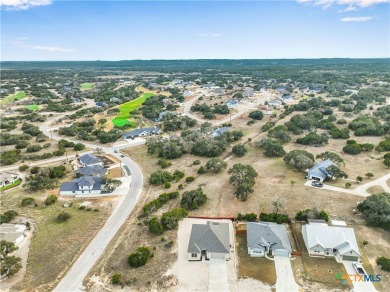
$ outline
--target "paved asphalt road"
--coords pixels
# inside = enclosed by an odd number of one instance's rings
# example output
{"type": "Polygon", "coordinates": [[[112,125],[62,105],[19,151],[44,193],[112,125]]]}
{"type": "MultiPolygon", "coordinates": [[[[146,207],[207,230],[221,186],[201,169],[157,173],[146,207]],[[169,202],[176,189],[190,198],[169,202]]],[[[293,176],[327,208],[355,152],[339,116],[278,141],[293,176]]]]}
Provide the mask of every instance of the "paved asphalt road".
{"type": "MultiPolygon", "coordinates": [[[[80,291],[83,289],[82,284],[83,280],[97,261],[111,240],[122,226],[133,209],[142,192],[143,182],[143,176],[141,170],[134,161],[127,157],[121,157],[121,153],[114,153],[114,149],[116,149],[143,144],[145,141],[136,141],[131,144],[125,144],[114,148],[102,147],[92,144],[86,143],[72,139],[66,139],[75,142],[81,142],[91,149],[101,148],[104,153],[110,154],[122,161],[123,165],[127,166],[131,174],[131,183],[127,194],[121,198],[112,214],[104,225],[69,270],[53,291],[80,291]]],[[[40,130],[46,135],[55,140],[59,140],[63,138],[54,133],[50,133],[51,119],[40,127],[40,130]]],[[[57,116],[56,119],[61,118],[57,116]]]]}

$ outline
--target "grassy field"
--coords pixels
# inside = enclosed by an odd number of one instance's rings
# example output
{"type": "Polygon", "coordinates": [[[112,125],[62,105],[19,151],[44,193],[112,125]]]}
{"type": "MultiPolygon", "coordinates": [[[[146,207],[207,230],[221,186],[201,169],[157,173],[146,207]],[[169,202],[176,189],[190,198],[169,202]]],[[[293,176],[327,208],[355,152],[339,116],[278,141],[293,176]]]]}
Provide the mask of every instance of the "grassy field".
{"type": "Polygon", "coordinates": [[[133,122],[129,121],[128,118],[130,118],[130,113],[134,111],[140,107],[145,100],[154,95],[154,93],[146,92],[148,93],[144,93],[139,97],[138,98],[123,104],[118,107],[120,111],[118,114],[112,121],[113,124],[118,127],[122,127],[126,125],[135,126],[137,125],[133,122]]]}
{"type": "Polygon", "coordinates": [[[80,89],[83,90],[89,90],[93,88],[93,84],[91,83],[83,83],[80,85],[80,89]]]}
{"type": "Polygon", "coordinates": [[[20,91],[12,95],[5,97],[1,102],[2,106],[3,105],[17,101],[22,99],[27,96],[26,95],[24,91],[20,91]]]}
{"type": "Polygon", "coordinates": [[[32,240],[28,256],[27,269],[24,279],[16,285],[15,290],[34,291],[45,291],[50,290],[52,284],[57,278],[72,262],[76,257],[86,246],[105,222],[109,215],[112,209],[108,204],[102,204],[102,200],[97,200],[89,199],[91,211],[81,210],[78,208],[82,200],[73,200],[60,197],[56,203],[50,206],[46,206],[43,202],[46,197],[50,194],[57,194],[58,190],[32,192],[28,191],[23,188],[16,188],[1,193],[2,211],[10,210],[14,210],[18,212],[20,216],[32,219],[35,225],[35,229],[32,240]],[[68,212],[71,216],[70,220],[65,223],[57,223],[55,219],[63,211],[68,212]],[[36,206],[25,207],[21,207],[22,198],[31,197],[35,200],[36,206]],[[73,202],[73,206],[69,208],[63,208],[64,201],[73,202]],[[92,211],[96,209],[100,211],[92,211]]]}
{"type": "Polygon", "coordinates": [[[29,108],[27,109],[34,111],[39,110],[39,106],[37,105],[30,105],[26,107],[29,108]]]}

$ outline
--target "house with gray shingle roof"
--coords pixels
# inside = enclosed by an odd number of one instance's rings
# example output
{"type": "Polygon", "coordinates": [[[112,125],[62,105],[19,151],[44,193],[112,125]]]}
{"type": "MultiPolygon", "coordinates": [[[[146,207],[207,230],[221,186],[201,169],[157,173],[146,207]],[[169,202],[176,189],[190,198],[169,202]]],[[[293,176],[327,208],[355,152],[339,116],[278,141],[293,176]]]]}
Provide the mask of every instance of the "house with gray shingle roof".
{"type": "Polygon", "coordinates": [[[190,238],[187,252],[188,254],[188,260],[193,261],[200,261],[204,258],[205,260],[216,259],[220,259],[229,260],[230,256],[230,248],[231,246],[229,230],[229,224],[220,222],[212,221],[207,221],[207,224],[193,224],[192,226],[190,238]]]}
{"type": "Polygon", "coordinates": [[[64,182],[61,184],[60,191],[60,195],[69,196],[89,195],[96,194],[100,194],[101,192],[102,181],[100,177],[92,176],[82,176],[82,177],[75,179],[71,182],[64,182]]]}
{"type": "Polygon", "coordinates": [[[103,176],[107,173],[107,169],[100,165],[91,165],[93,166],[88,166],[80,168],[74,171],[74,172],[76,176],[103,176]]]}
{"type": "Polygon", "coordinates": [[[162,131],[160,128],[156,127],[152,127],[148,128],[142,128],[136,129],[130,132],[123,133],[122,136],[125,139],[133,139],[136,137],[141,137],[145,136],[154,135],[162,133],[162,131]]]}
{"type": "Polygon", "coordinates": [[[283,224],[279,224],[271,222],[247,222],[247,242],[248,254],[252,257],[264,257],[265,254],[272,253],[273,256],[281,256],[290,257],[292,249],[290,243],[288,235],[286,228],[283,224]]]}
{"type": "Polygon", "coordinates": [[[24,231],[26,230],[26,226],[22,224],[12,224],[4,223],[0,225],[0,240],[3,240],[14,243],[16,245],[18,245],[24,238],[24,231]]]}
{"type": "Polygon", "coordinates": [[[82,155],[79,159],[80,164],[84,167],[88,166],[97,165],[103,166],[102,160],[98,157],[92,154],[84,154],[86,155],[82,155]]]}

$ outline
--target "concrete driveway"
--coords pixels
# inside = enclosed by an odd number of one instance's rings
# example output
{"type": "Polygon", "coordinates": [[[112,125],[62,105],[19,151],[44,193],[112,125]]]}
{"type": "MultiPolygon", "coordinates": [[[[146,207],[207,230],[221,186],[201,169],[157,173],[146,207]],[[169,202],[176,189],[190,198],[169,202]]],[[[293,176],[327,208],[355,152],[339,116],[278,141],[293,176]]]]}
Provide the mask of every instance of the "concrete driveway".
{"type": "MultiPolygon", "coordinates": [[[[363,282],[352,281],[353,287],[353,292],[366,292],[377,291],[374,286],[371,282],[363,282]]],[[[352,265],[354,263],[351,261],[343,261],[343,264],[346,270],[349,275],[354,275],[357,273],[356,272],[352,265]]],[[[352,277],[351,280],[353,280],[352,277]]]]}
{"type": "Polygon", "coordinates": [[[290,260],[290,258],[288,257],[275,256],[274,259],[275,267],[276,271],[277,279],[275,286],[276,292],[298,292],[300,287],[296,284],[290,260]]]}

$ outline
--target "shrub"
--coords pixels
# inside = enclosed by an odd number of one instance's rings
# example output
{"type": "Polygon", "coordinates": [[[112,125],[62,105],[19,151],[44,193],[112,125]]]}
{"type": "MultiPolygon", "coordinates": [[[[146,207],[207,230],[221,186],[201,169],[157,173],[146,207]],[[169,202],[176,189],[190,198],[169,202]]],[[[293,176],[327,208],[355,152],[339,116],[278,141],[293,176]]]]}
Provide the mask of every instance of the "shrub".
{"type": "Polygon", "coordinates": [[[116,273],[112,275],[111,278],[111,283],[114,285],[118,285],[122,284],[122,279],[121,281],[122,275],[123,274],[117,273],[116,273]]]}
{"type": "Polygon", "coordinates": [[[160,195],[159,196],[158,198],[151,201],[145,205],[144,204],[143,211],[144,215],[147,215],[156,211],[163,206],[164,203],[168,202],[168,201],[176,198],[179,196],[179,192],[175,191],[177,192],[164,193],[160,195]]]}
{"type": "Polygon", "coordinates": [[[339,121],[338,119],[336,123],[340,125],[346,124],[348,122],[344,119],[339,119],[339,121]]]}
{"type": "Polygon", "coordinates": [[[192,176],[188,176],[189,177],[186,177],[185,181],[187,182],[185,183],[190,183],[194,181],[196,179],[192,176]]]}
{"type": "Polygon", "coordinates": [[[58,215],[56,220],[60,223],[68,221],[71,217],[71,215],[70,214],[66,212],[63,212],[58,215]]]}
{"type": "Polygon", "coordinates": [[[227,167],[227,163],[221,159],[219,158],[211,158],[206,164],[206,169],[214,173],[218,173],[225,169],[227,167]]]}
{"type": "Polygon", "coordinates": [[[150,232],[156,235],[160,235],[163,234],[164,230],[164,228],[160,222],[156,217],[153,217],[152,219],[148,221],[148,227],[150,232]]]}
{"type": "Polygon", "coordinates": [[[158,165],[160,165],[160,167],[164,169],[172,165],[172,164],[169,160],[165,159],[159,159],[158,161],[158,165]]]}
{"type": "Polygon", "coordinates": [[[241,221],[255,222],[257,219],[257,214],[253,213],[249,213],[245,214],[238,213],[237,216],[236,220],[241,221]]]}
{"type": "Polygon", "coordinates": [[[368,226],[373,226],[380,227],[386,230],[390,230],[390,223],[389,219],[390,213],[390,193],[378,193],[368,197],[362,202],[358,204],[357,208],[363,215],[368,226]]]}
{"type": "Polygon", "coordinates": [[[247,150],[244,145],[239,143],[240,144],[235,145],[232,149],[232,152],[236,155],[240,157],[244,156],[247,152],[247,150]]]}
{"type": "Polygon", "coordinates": [[[34,198],[28,197],[27,197],[23,199],[21,203],[21,206],[24,207],[29,206],[35,204],[35,202],[34,198]]]}
{"type": "Polygon", "coordinates": [[[345,188],[350,188],[351,187],[351,183],[347,182],[345,185],[345,188]]]}
{"type": "Polygon", "coordinates": [[[128,262],[131,267],[139,267],[145,265],[149,259],[151,255],[151,253],[148,247],[139,247],[134,253],[130,254],[128,258],[128,262]]]}
{"type": "Polygon", "coordinates": [[[259,217],[260,221],[271,222],[275,222],[279,224],[284,223],[289,223],[290,221],[290,219],[288,215],[287,214],[269,213],[261,213],[259,217]]]}
{"type": "Polygon", "coordinates": [[[199,160],[195,160],[194,162],[193,160],[193,165],[200,165],[201,163],[201,161],[199,160]]]}
{"type": "Polygon", "coordinates": [[[379,257],[376,259],[376,263],[380,266],[382,270],[389,271],[390,271],[390,258],[384,257],[379,257]]]}
{"type": "Polygon", "coordinates": [[[202,166],[198,169],[197,173],[199,174],[203,174],[207,172],[206,168],[203,166],[202,166]]]}
{"type": "Polygon", "coordinates": [[[0,224],[7,223],[8,223],[13,220],[13,219],[19,215],[16,211],[12,210],[7,210],[9,211],[4,212],[4,214],[1,214],[0,217],[0,224]]]}
{"type": "Polygon", "coordinates": [[[270,157],[280,157],[285,155],[286,153],[282,146],[280,142],[271,140],[270,139],[266,139],[263,144],[264,152],[263,152],[265,156],[270,157]]]}
{"type": "Polygon", "coordinates": [[[166,182],[164,185],[164,188],[167,189],[171,188],[171,183],[170,182],[166,182]]]}
{"type": "Polygon", "coordinates": [[[27,165],[23,165],[19,166],[19,171],[25,171],[30,167],[27,165]]]}
{"type": "Polygon", "coordinates": [[[45,199],[44,204],[47,206],[54,204],[58,199],[56,195],[52,194],[50,195],[45,199]]]}
{"type": "Polygon", "coordinates": [[[150,175],[149,182],[150,184],[155,185],[161,185],[165,183],[173,180],[173,177],[171,173],[167,171],[160,171],[162,170],[154,172],[150,175]]]}
{"type": "Polygon", "coordinates": [[[176,229],[178,226],[178,222],[184,218],[188,215],[188,211],[182,208],[176,208],[164,213],[162,216],[160,221],[163,226],[165,230],[176,229]]]}
{"type": "Polygon", "coordinates": [[[275,124],[275,122],[270,121],[268,122],[262,126],[261,131],[264,132],[265,132],[272,128],[275,124]]]}
{"type": "Polygon", "coordinates": [[[263,115],[262,111],[258,110],[256,110],[251,112],[250,112],[248,116],[250,116],[248,117],[255,120],[259,120],[263,119],[263,115]]]}
{"type": "Polygon", "coordinates": [[[175,181],[179,181],[181,179],[185,176],[185,173],[178,170],[175,170],[173,174],[173,178],[175,181]]]}
{"type": "Polygon", "coordinates": [[[197,209],[207,201],[207,196],[200,187],[197,190],[187,191],[183,193],[181,202],[180,203],[181,207],[182,207],[188,210],[195,210],[197,209]]]}

